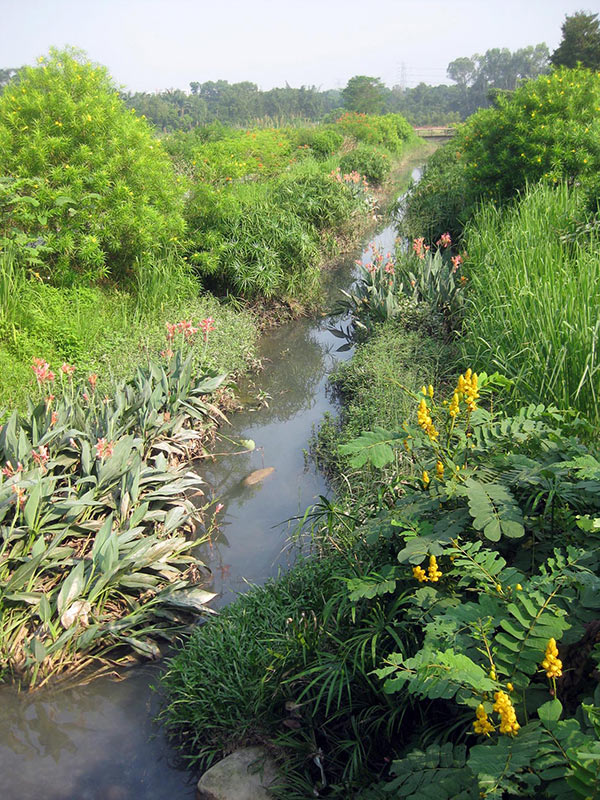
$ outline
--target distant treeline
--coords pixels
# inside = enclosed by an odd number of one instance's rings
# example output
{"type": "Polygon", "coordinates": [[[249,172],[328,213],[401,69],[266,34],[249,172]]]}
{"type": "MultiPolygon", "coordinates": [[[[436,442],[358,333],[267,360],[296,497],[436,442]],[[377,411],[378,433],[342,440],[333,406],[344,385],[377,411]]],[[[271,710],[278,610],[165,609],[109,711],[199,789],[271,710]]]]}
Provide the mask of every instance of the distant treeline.
{"type": "Polygon", "coordinates": [[[314,86],[294,88],[288,86],[261,91],[256,84],[248,81],[231,84],[224,80],[190,83],[190,92],[174,89],[158,93],[129,93],[124,96],[126,103],[151,120],[162,130],[185,130],[217,120],[230,125],[246,125],[264,119],[268,122],[287,123],[295,119],[321,121],[343,109],[376,113],[401,113],[413,125],[438,124],[463,120],[480,107],[490,106],[495,91],[514,90],[520,81],[535,77],[549,68],[549,51],[544,43],[512,52],[507,49],[492,49],[481,55],[457,59],[448,65],[448,76],[455,84],[433,86],[422,83],[415,88],[387,87],[378,79],[360,76],[350,79],[345,90],[330,89],[323,91],[314,86]],[[363,96],[348,93],[348,88],[357,83],[364,90],[363,96]],[[366,101],[376,104],[366,107],[360,105],[366,101]]]}
{"type": "MultiPolygon", "coordinates": [[[[127,105],[146,117],[161,131],[189,130],[218,120],[227,125],[244,126],[264,121],[269,125],[289,124],[296,120],[321,121],[338,116],[343,109],[369,113],[400,113],[413,125],[442,124],[463,120],[479,108],[490,106],[497,91],[513,91],[519,82],[536,76],[548,70],[550,62],[548,49],[544,43],[511,52],[507,49],[491,49],[484,54],[458,58],[448,65],[447,74],[454,84],[433,86],[423,83],[414,88],[386,87],[379,78],[358,75],[350,79],[345,89],[322,90],[314,85],[295,88],[288,86],[263,91],[251,81],[232,83],[224,80],[189,83],[189,91],[171,89],[160,92],[127,92],[122,95],[127,105]]],[[[19,71],[14,69],[0,69],[0,87],[12,80],[18,80],[19,71]]]]}

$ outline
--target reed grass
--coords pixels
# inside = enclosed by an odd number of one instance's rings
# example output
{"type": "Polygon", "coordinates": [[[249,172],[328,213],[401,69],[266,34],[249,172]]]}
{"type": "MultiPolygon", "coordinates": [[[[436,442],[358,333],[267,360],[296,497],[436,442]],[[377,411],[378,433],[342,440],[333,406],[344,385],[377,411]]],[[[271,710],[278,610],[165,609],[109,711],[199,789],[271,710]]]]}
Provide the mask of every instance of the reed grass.
{"type": "Polygon", "coordinates": [[[488,203],[479,210],[466,232],[470,289],[461,345],[466,362],[486,371],[498,370],[514,381],[515,399],[575,408],[596,425],[600,422],[600,413],[597,402],[600,391],[600,366],[598,353],[600,284],[600,237],[595,226],[584,226],[583,196],[564,185],[555,188],[539,185],[527,190],[512,207],[500,210],[488,203]]]}

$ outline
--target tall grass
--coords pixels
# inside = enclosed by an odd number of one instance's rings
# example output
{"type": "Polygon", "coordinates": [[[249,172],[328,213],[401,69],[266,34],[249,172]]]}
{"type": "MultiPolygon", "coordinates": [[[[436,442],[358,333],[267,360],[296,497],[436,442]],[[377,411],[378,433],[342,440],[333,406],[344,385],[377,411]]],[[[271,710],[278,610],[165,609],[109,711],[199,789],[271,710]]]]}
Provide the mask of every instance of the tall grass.
{"type": "Polygon", "coordinates": [[[594,226],[583,227],[582,195],[564,185],[555,188],[539,185],[526,191],[517,204],[501,211],[490,204],[481,208],[466,231],[468,262],[472,272],[462,345],[465,362],[488,370],[497,369],[515,381],[515,392],[519,400],[553,403],[562,408],[573,406],[597,425],[600,421],[600,412],[597,401],[600,390],[600,359],[597,351],[600,326],[600,235],[594,226]]]}

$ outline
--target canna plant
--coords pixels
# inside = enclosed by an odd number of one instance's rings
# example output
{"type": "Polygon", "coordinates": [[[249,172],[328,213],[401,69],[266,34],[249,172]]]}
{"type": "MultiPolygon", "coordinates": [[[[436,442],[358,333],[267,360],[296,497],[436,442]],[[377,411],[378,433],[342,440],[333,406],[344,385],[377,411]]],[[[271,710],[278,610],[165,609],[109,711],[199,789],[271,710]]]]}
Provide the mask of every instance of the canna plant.
{"type": "MultiPolygon", "coordinates": [[[[341,290],[344,299],[340,300],[332,311],[332,315],[352,315],[354,329],[360,331],[369,331],[377,323],[398,317],[403,308],[398,299],[398,293],[402,287],[397,285],[396,268],[390,253],[385,259],[382,251],[372,242],[371,247],[373,255],[372,261],[366,264],[358,260],[359,276],[351,291],[341,290]]],[[[333,334],[343,338],[350,338],[345,334],[330,328],[333,334]]]]}
{"type": "MultiPolygon", "coordinates": [[[[171,326],[182,333],[182,346],[166,354],[167,364],[151,363],[130,382],[119,385],[112,398],[96,396],[96,376],[91,374],[83,386],[74,385],[72,367],[65,363],[60,371],[64,393],[58,400],[50,394],[56,375],[42,358],[34,364],[41,401],[31,401],[27,415],[12,414],[0,431],[0,678],[10,675],[28,686],[40,685],[52,676],[116,664],[132,652],[151,658],[161,653],[157,642],[170,638],[204,608],[213,595],[202,588],[203,564],[192,554],[202,510],[193,499],[203,497],[202,479],[185,466],[189,457],[202,451],[206,430],[224,415],[207,398],[226,378],[211,372],[198,378],[192,374],[192,353],[184,353],[185,342],[198,331],[187,321],[171,326]]],[[[206,340],[213,322],[209,318],[201,323],[206,340]]]]}

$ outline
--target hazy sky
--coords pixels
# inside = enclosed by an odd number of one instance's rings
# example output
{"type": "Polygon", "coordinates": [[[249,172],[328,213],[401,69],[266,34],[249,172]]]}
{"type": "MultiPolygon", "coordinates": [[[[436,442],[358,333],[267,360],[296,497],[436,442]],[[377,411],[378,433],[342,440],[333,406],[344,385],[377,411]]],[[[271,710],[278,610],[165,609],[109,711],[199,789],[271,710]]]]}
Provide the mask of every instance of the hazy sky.
{"type": "Polygon", "coordinates": [[[233,82],[250,79],[261,87],[313,85],[323,88],[343,87],[352,75],[364,74],[381,78],[387,85],[448,82],[445,75],[448,62],[460,56],[468,56],[495,47],[515,49],[545,41],[551,51],[559,44],[564,16],[580,9],[599,11],[582,0],[357,0],[0,0],[0,67],[14,67],[33,62],[52,46],[74,45],[87,51],[90,58],[107,66],[117,82],[130,89],[151,91],[174,87],[188,90],[190,82],[223,79],[233,82]]]}

